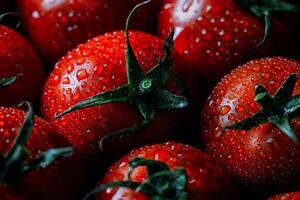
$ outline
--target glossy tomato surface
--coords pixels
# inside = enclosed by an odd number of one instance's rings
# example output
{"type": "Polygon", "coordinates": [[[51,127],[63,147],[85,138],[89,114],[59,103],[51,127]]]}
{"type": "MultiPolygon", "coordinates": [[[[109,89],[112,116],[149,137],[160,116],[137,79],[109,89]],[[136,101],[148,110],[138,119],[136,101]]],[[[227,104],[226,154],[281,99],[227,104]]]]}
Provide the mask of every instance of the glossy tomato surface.
{"type": "MultiPolygon", "coordinates": [[[[66,55],[68,51],[74,48],[79,44],[85,42],[89,39],[95,36],[106,32],[124,29],[126,19],[129,13],[134,6],[143,0],[131,0],[127,1],[121,0],[18,0],[19,9],[21,12],[21,16],[24,24],[23,24],[35,46],[39,49],[45,58],[52,63],[58,61],[61,57],[66,55]]],[[[150,4],[142,8],[133,21],[132,27],[139,30],[150,31],[154,32],[157,14],[161,5],[161,0],[153,0],[150,4]]]]}
{"type": "MultiPolygon", "coordinates": [[[[245,186],[255,188],[286,189],[287,186],[296,187],[300,176],[300,146],[283,133],[273,123],[267,123],[251,129],[247,131],[241,130],[228,129],[222,134],[222,129],[229,126],[246,119],[258,112],[262,107],[254,101],[255,89],[256,85],[261,84],[272,96],[290,74],[300,72],[300,62],[278,57],[273,58],[267,58],[258,60],[254,60],[244,65],[233,71],[222,79],[212,92],[207,101],[204,108],[201,119],[202,130],[200,135],[207,150],[213,157],[232,174],[238,182],[245,186]]],[[[297,136],[300,137],[300,122],[298,117],[293,117],[290,122],[292,128],[297,136]]],[[[296,95],[300,94],[299,79],[292,95],[296,95]]]]}
{"type": "Polygon", "coordinates": [[[159,34],[164,37],[169,33],[171,29],[175,29],[175,48],[185,59],[190,65],[189,67],[196,69],[200,76],[205,78],[209,83],[213,84],[220,80],[224,75],[239,65],[244,63],[255,57],[260,57],[264,55],[285,55],[292,50],[296,40],[298,31],[292,34],[295,23],[284,16],[277,16],[272,18],[272,27],[269,40],[259,48],[258,45],[262,39],[264,34],[264,22],[243,8],[233,0],[165,0],[159,18],[158,30],[159,34]]]}
{"type": "MultiPolygon", "coordinates": [[[[101,184],[106,183],[110,183],[116,181],[123,181],[127,180],[127,175],[129,168],[128,162],[137,157],[141,157],[149,159],[161,161],[168,165],[173,170],[181,167],[185,169],[188,177],[188,182],[186,187],[186,191],[190,200],[224,200],[235,199],[235,191],[229,178],[226,174],[223,169],[216,165],[210,156],[198,150],[186,145],[182,145],[173,142],[169,142],[161,145],[156,144],[151,146],[147,146],[131,151],[130,154],[124,157],[118,162],[111,167],[101,182],[101,184]]],[[[134,200],[132,199],[147,200],[152,198],[125,188],[117,188],[115,189],[110,189],[96,195],[96,199],[100,200],[119,199],[123,199],[134,200]]],[[[133,172],[131,176],[131,181],[142,182],[147,180],[147,172],[145,167],[138,167],[133,172]]]]}
{"type": "MultiPolygon", "coordinates": [[[[127,83],[125,57],[125,35],[123,31],[119,32],[108,33],[94,38],[85,44],[80,45],[57,63],[45,86],[42,99],[42,111],[46,119],[53,123],[61,133],[65,135],[74,146],[78,149],[86,163],[95,163],[95,157],[103,156],[107,157],[106,161],[113,159],[120,156],[132,148],[151,143],[168,140],[175,137],[182,132],[187,131],[186,136],[190,134],[187,130],[187,123],[192,120],[189,116],[192,116],[193,111],[190,111],[191,107],[181,110],[158,111],[156,117],[149,127],[136,134],[131,136],[117,137],[103,144],[103,152],[100,147],[100,140],[105,136],[114,132],[142,123],[142,116],[138,112],[137,108],[127,103],[109,103],[104,105],[87,108],[68,114],[57,120],[54,119],[55,114],[59,114],[69,107],[74,105],[79,102],[100,93],[106,92],[119,87],[127,83]]],[[[163,41],[158,38],[142,32],[130,32],[129,36],[136,56],[142,68],[145,72],[153,68],[157,63],[156,56],[161,57],[164,55],[163,46],[163,41]]],[[[174,58],[174,69],[178,76],[187,81],[187,85],[190,87],[191,91],[195,91],[196,87],[193,83],[193,79],[189,72],[184,69],[184,66],[174,58]]],[[[171,81],[168,87],[171,91],[178,92],[178,89],[171,81]]]]}
{"type": "Polygon", "coordinates": [[[0,106],[15,106],[23,101],[27,100],[32,102],[35,107],[38,107],[40,95],[42,90],[45,79],[44,71],[43,66],[37,54],[33,48],[20,34],[13,30],[5,26],[0,25],[0,59],[1,79],[21,74],[14,84],[11,85],[4,88],[0,88],[0,106]]]}
{"type": "MultiPolygon", "coordinates": [[[[59,200],[72,199],[79,199],[83,195],[85,184],[82,165],[77,155],[66,158],[60,158],[45,169],[38,169],[30,172],[13,183],[7,185],[2,183],[0,186],[1,200],[15,200],[40,199],[51,200],[55,199],[59,200]]],[[[36,117],[34,126],[26,146],[30,154],[28,161],[32,161],[41,153],[51,148],[69,147],[70,143],[63,136],[59,134],[53,126],[40,118],[36,117]]],[[[17,109],[0,107],[0,151],[2,155],[5,155],[12,146],[20,128],[23,124],[25,112],[17,109]]]]}

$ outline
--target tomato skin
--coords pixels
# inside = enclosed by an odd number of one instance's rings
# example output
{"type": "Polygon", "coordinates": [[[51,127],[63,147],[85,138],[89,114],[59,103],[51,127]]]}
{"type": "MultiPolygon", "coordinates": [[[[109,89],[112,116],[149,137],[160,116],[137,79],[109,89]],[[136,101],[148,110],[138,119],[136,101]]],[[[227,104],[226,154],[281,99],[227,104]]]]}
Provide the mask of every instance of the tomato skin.
{"type": "Polygon", "coordinates": [[[0,106],[15,106],[23,101],[27,100],[32,102],[35,107],[37,107],[44,82],[45,78],[43,66],[38,56],[31,45],[17,32],[5,26],[0,25],[0,56],[1,78],[7,78],[22,73],[22,75],[17,79],[15,83],[5,88],[1,88],[0,97],[0,106]]]}
{"type": "MultiPolygon", "coordinates": [[[[25,28],[36,47],[49,62],[55,63],[70,50],[74,48],[79,44],[85,42],[89,39],[100,34],[112,31],[116,31],[124,29],[127,16],[133,7],[138,3],[142,2],[142,0],[131,0],[127,1],[119,0],[42,0],[18,0],[18,5],[25,28]]],[[[154,16],[158,15],[159,9],[161,4],[161,0],[155,0],[143,8],[141,12],[137,14],[136,19],[133,20],[132,27],[134,29],[154,32],[153,28],[156,21],[154,16]]]]}
{"type": "Polygon", "coordinates": [[[283,194],[281,195],[277,195],[268,199],[269,200],[299,200],[300,198],[300,192],[292,192],[290,193],[283,194]]]}
{"type": "MultiPolygon", "coordinates": [[[[103,137],[116,131],[131,127],[134,125],[142,123],[142,117],[138,112],[136,108],[127,103],[111,103],[99,106],[91,107],[68,114],[57,120],[54,119],[55,114],[59,114],[69,107],[74,105],[79,102],[100,93],[109,91],[119,87],[127,83],[125,60],[125,35],[123,31],[118,32],[114,32],[93,38],[87,43],[79,46],[58,62],[54,70],[51,74],[45,86],[42,98],[42,111],[45,118],[55,125],[61,133],[65,135],[81,154],[85,164],[90,167],[95,165],[95,158],[101,157],[106,161],[114,160],[122,156],[122,152],[127,152],[132,148],[151,143],[166,141],[171,138],[175,138],[188,127],[189,117],[194,113],[191,109],[192,106],[182,110],[162,111],[157,112],[156,118],[149,127],[137,134],[131,136],[113,139],[103,144],[103,152],[99,146],[99,142],[103,137]]],[[[162,57],[164,55],[163,46],[163,41],[158,38],[142,32],[131,32],[129,34],[133,49],[142,68],[145,72],[149,70],[157,64],[156,56],[162,57]]],[[[196,88],[191,77],[190,72],[185,70],[181,64],[174,57],[174,70],[183,80],[187,80],[187,85],[190,86],[191,91],[195,91],[196,88]]],[[[178,91],[177,87],[170,83],[170,91],[178,91]]]]}
{"type": "MultiPolygon", "coordinates": [[[[101,180],[100,184],[109,183],[116,181],[125,181],[128,170],[128,165],[129,161],[137,157],[141,157],[149,159],[161,161],[168,165],[172,170],[182,166],[186,170],[188,177],[188,182],[186,191],[190,200],[208,200],[235,199],[235,191],[229,177],[225,173],[223,169],[216,165],[210,156],[202,152],[187,145],[184,145],[173,142],[166,142],[168,143],[141,147],[140,149],[136,149],[132,151],[115,164],[111,166],[104,178],[101,180]]],[[[95,199],[101,200],[116,199],[124,198],[130,200],[147,200],[151,198],[140,193],[136,193],[131,190],[124,188],[113,188],[115,189],[105,191],[95,195],[95,199]]],[[[145,181],[147,177],[146,167],[138,167],[133,172],[131,177],[132,181],[141,182],[145,181]]]]}
{"type": "Polygon", "coordinates": [[[174,42],[175,48],[185,59],[190,65],[190,67],[196,69],[199,75],[211,84],[215,84],[226,74],[239,65],[249,61],[252,59],[268,55],[289,55],[297,38],[292,29],[295,25],[284,16],[274,17],[272,24],[271,38],[261,47],[256,47],[263,38],[264,28],[264,23],[249,12],[246,11],[233,0],[225,0],[221,1],[215,0],[204,0],[200,1],[182,0],[165,0],[163,8],[160,13],[158,27],[158,32],[163,38],[167,35],[171,29],[175,29],[175,38],[174,42]]]}
{"type": "MultiPolygon", "coordinates": [[[[248,131],[228,130],[221,136],[220,135],[222,128],[233,125],[239,121],[245,120],[260,110],[260,105],[254,101],[255,86],[260,83],[272,96],[291,73],[300,73],[300,62],[278,57],[254,60],[240,67],[224,77],[214,89],[208,99],[203,110],[201,121],[202,130],[200,136],[204,145],[209,153],[220,165],[224,166],[235,179],[244,186],[254,188],[263,188],[283,190],[289,185],[298,185],[297,181],[300,176],[300,147],[285,134],[280,131],[275,125],[269,123],[253,128],[248,131]]],[[[291,121],[292,128],[298,137],[300,133],[299,118],[293,118],[291,121]]],[[[300,89],[299,80],[298,80],[293,95],[300,94],[300,89]]]]}
{"type": "MultiPolygon", "coordinates": [[[[39,199],[51,200],[56,199],[60,200],[69,199],[79,199],[83,194],[85,188],[82,164],[76,155],[65,158],[61,158],[45,169],[38,169],[30,172],[15,182],[9,185],[1,184],[0,185],[1,200],[16,200],[39,199]]],[[[40,152],[43,152],[51,148],[69,147],[70,145],[68,141],[58,133],[54,127],[40,118],[36,117],[34,127],[26,146],[31,154],[28,160],[32,160],[36,158],[40,152]]],[[[17,134],[19,128],[23,122],[25,113],[23,111],[13,108],[8,108],[0,107],[0,115],[1,119],[0,132],[0,152],[5,155],[11,147],[17,134]]]]}

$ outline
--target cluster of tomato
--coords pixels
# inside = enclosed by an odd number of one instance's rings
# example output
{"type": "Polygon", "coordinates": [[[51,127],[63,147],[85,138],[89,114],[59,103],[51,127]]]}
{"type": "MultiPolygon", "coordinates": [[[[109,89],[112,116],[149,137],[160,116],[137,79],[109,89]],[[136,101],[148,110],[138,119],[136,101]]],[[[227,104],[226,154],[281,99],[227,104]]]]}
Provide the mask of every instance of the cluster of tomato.
{"type": "Polygon", "coordinates": [[[300,61],[300,44],[299,33],[300,5],[297,1],[276,0],[45,0],[0,0],[0,62],[0,200],[20,200],[133,199],[178,200],[288,199],[300,200],[300,119],[298,113],[300,109],[300,61]],[[11,22],[17,22],[20,17],[19,27],[8,27],[11,22]],[[44,119],[34,116],[34,111],[44,119]]]}

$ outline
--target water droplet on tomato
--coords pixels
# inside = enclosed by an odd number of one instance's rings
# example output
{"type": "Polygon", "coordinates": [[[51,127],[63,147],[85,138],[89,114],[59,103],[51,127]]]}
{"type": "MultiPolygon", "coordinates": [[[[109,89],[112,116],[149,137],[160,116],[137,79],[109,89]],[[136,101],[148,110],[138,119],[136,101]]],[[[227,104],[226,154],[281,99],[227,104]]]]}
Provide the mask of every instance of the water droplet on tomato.
{"type": "Polygon", "coordinates": [[[243,112],[244,111],[244,107],[240,105],[237,105],[236,107],[236,111],[239,112],[243,112]]]}
{"type": "Polygon", "coordinates": [[[63,103],[64,102],[66,101],[66,96],[63,94],[61,96],[60,94],[60,99],[63,103]]]}
{"type": "Polygon", "coordinates": [[[218,106],[221,104],[222,100],[219,98],[215,100],[215,105],[218,106]]]}
{"type": "Polygon", "coordinates": [[[80,69],[82,70],[78,70],[76,77],[77,77],[78,81],[80,81],[88,77],[88,73],[87,73],[86,69],[80,69]]]}
{"type": "Polygon", "coordinates": [[[230,114],[228,118],[229,120],[233,120],[237,117],[233,114],[230,114]]]}
{"type": "Polygon", "coordinates": [[[66,91],[67,94],[70,95],[72,94],[72,89],[71,88],[67,88],[66,91]]]}
{"type": "Polygon", "coordinates": [[[70,80],[67,76],[66,78],[64,78],[62,83],[65,84],[70,84],[70,80]]]}
{"type": "Polygon", "coordinates": [[[270,78],[270,74],[268,73],[262,73],[261,77],[262,75],[262,78],[266,79],[270,78]]]}
{"type": "Polygon", "coordinates": [[[262,149],[262,145],[258,144],[256,147],[257,150],[261,150],[262,149]]]}
{"type": "Polygon", "coordinates": [[[77,60],[77,65],[83,65],[85,63],[86,59],[85,58],[81,58],[77,60]]]}
{"type": "Polygon", "coordinates": [[[52,83],[55,85],[58,85],[61,81],[61,76],[59,75],[58,75],[54,76],[54,78],[52,79],[52,83]]]}
{"type": "Polygon", "coordinates": [[[74,69],[74,64],[73,66],[72,64],[68,66],[67,69],[68,74],[72,73],[74,69]]]}
{"type": "Polygon", "coordinates": [[[221,115],[225,115],[228,114],[231,109],[231,107],[227,105],[226,106],[222,106],[219,111],[219,112],[221,115]]]}
{"type": "Polygon", "coordinates": [[[184,12],[188,12],[188,11],[192,5],[193,4],[193,0],[185,0],[183,4],[182,5],[182,11],[184,12]]]}
{"type": "Polygon", "coordinates": [[[79,99],[80,95],[80,90],[78,89],[76,89],[74,93],[73,93],[71,97],[73,101],[74,100],[75,101],[79,99]]]}
{"type": "Polygon", "coordinates": [[[94,71],[96,75],[101,75],[103,71],[103,67],[99,65],[94,67],[94,71]]]}

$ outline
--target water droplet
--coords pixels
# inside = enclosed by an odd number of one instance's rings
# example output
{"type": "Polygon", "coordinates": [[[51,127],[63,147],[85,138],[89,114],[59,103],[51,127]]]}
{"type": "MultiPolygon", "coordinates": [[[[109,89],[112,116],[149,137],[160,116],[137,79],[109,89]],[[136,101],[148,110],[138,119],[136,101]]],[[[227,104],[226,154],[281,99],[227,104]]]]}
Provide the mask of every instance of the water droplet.
{"type": "Polygon", "coordinates": [[[215,105],[217,106],[221,104],[222,100],[219,98],[215,100],[215,105]]]}
{"type": "Polygon", "coordinates": [[[267,79],[271,76],[270,75],[269,73],[262,73],[261,77],[262,75],[262,78],[267,79]]]}
{"type": "Polygon", "coordinates": [[[71,88],[67,88],[66,91],[67,94],[70,95],[72,94],[72,89],[71,88]]]}
{"type": "Polygon", "coordinates": [[[192,5],[193,4],[193,0],[185,0],[183,4],[182,5],[182,11],[184,12],[188,12],[188,11],[192,5]]]}
{"type": "Polygon", "coordinates": [[[74,65],[69,65],[67,68],[67,70],[68,74],[72,73],[74,69],[74,65]]]}
{"type": "Polygon", "coordinates": [[[256,147],[257,150],[261,150],[262,149],[262,145],[260,144],[259,143],[256,147]]]}
{"type": "Polygon", "coordinates": [[[237,117],[233,114],[230,114],[228,118],[229,120],[233,120],[237,117]]]}
{"type": "Polygon", "coordinates": [[[67,76],[66,78],[64,78],[62,83],[65,84],[70,84],[70,80],[67,76]]]}
{"type": "Polygon", "coordinates": [[[96,75],[101,75],[103,71],[103,67],[99,65],[94,67],[94,71],[96,75]]]}
{"type": "Polygon", "coordinates": [[[86,59],[85,58],[81,58],[77,60],[77,65],[81,65],[85,63],[86,59]]]}
{"type": "Polygon", "coordinates": [[[74,100],[75,101],[79,99],[80,95],[80,90],[78,89],[76,89],[74,93],[73,93],[71,97],[73,101],[74,100]]]}
{"type": "Polygon", "coordinates": [[[235,109],[236,109],[237,112],[243,112],[244,111],[244,107],[239,105],[237,105],[235,109]]]}
{"type": "Polygon", "coordinates": [[[54,85],[58,85],[61,81],[61,76],[60,75],[56,75],[56,77],[55,75],[52,81],[52,82],[54,85]]]}
{"type": "Polygon", "coordinates": [[[219,112],[221,115],[225,115],[228,114],[231,109],[231,107],[227,105],[226,106],[222,106],[219,111],[219,112]]]}
{"type": "Polygon", "coordinates": [[[61,96],[60,94],[60,99],[62,102],[66,101],[66,97],[63,93],[61,96]]]}
{"type": "Polygon", "coordinates": [[[80,69],[82,70],[78,70],[76,77],[77,77],[78,81],[80,81],[88,77],[88,73],[87,73],[86,69],[80,69]]]}
{"type": "Polygon", "coordinates": [[[38,19],[40,16],[40,15],[38,11],[34,11],[32,12],[32,16],[34,19],[38,19]]]}
{"type": "Polygon", "coordinates": [[[223,36],[225,33],[226,32],[222,29],[219,33],[220,36],[223,36]]]}

